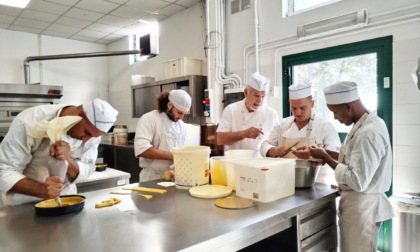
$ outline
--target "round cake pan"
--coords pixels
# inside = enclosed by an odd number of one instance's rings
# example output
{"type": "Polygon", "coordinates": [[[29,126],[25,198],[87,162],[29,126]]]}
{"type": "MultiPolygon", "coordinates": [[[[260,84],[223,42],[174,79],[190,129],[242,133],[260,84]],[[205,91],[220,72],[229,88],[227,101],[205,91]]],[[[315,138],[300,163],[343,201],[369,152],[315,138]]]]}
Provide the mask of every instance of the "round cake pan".
{"type": "Polygon", "coordinates": [[[61,200],[63,206],[59,206],[54,199],[50,199],[39,202],[36,204],[34,206],[36,214],[42,216],[53,216],[62,215],[66,214],[80,211],[83,209],[85,201],[85,197],[81,195],[64,195],[60,196],[61,200]]]}

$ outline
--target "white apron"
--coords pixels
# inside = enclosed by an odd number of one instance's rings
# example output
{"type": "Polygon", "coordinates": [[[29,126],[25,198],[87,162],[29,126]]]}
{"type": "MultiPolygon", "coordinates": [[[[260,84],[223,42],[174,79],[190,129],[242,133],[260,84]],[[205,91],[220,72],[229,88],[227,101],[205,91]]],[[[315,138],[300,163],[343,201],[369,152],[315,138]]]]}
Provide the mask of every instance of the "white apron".
{"type": "MultiPolygon", "coordinates": [[[[44,183],[49,174],[47,166],[47,157],[49,156],[50,140],[45,137],[38,148],[34,153],[32,159],[25,169],[23,173],[26,177],[39,182],[44,183]]],[[[4,205],[16,205],[30,202],[34,202],[44,200],[37,197],[27,195],[10,193],[2,196],[4,205]]],[[[61,195],[73,194],[77,194],[77,189],[75,184],[64,183],[64,186],[61,195]]]]}
{"type": "MultiPolygon", "coordinates": [[[[366,194],[354,191],[346,185],[340,183],[339,187],[341,191],[341,198],[339,204],[339,210],[340,244],[340,252],[352,252],[356,251],[361,252],[369,252],[376,251],[376,241],[377,233],[376,220],[376,215],[378,211],[378,206],[381,194],[366,194]]],[[[368,113],[365,113],[357,123],[353,127],[346,138],[345,144],[341,146],[339,155],[338,162],[343,164],[344,160],[345,152],[351,140],[356,132],[360,127],[362,123],[366,120],[368,113]]]]}
{"type": "MultiPolygon", "coordinates": [[[[164,131],[162,134],[160,144],[156,148],[163,151],[171,151],[175,147],[180,147],[184,145],[184,140],[182,136],[181,132],[176,131],[171,125],[176,123],[172,121],[166,116],[162,116],[162,123],[164,131]]],[[[173,163],[172,161],[159,159],[155,159],[148,167],[144,167],[140,173],[139,180],[140,182],[144,182],[152,180],[161,179],[164,177],[164,172],[168,170],[173,163]]]]}
{"type": "MultiPolygon", "coordinates": [[[[305,137],[295,138],[289,137],[285,137],[286,134],[290,129],[294,122],[294,120],[292,121],[285,132],[282,137],[282,145],[288,147],[286,148],[290,148],[293,146],[297,148],[297,147],[304,146],[309,146],[310,142],[310,135],[311,135],[314,116],[312,116],[307,126],[306,136],[305,137]]],[[[290,151],[283,157],[286,158],[298,158],[290,151]]]]}

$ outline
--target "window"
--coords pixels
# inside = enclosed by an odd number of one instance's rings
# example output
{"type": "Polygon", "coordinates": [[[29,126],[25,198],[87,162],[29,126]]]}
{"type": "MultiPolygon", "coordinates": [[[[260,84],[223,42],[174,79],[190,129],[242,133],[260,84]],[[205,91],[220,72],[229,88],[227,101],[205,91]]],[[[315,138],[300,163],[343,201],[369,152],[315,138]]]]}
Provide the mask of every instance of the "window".
{"type": "Polygon", "coordinates": [[[337,2],[342,0],[283,0],[283,17],[286,17],[295,14],[310,10],[324,6],[330,4],[337,2]]]}
{"type": "Polygon", "coordinates": [[[293,66],[293,70],[292,83],[311,83],[313,96],[315,103],[314,107],[317,114],[325,118],[327,118],[332,122],[339,132],[344,133],[348,133],[352,127],[340,123],[336,120],[334,120],[334,116],[331,111],[327,108],[323,92],[323,89],[333,83],[339,81],[350,80],[356,82],[360,88],[359,89],[359,96],[366,107],[371,111],[377,111],[377,87],[376,85],[377,61],[376,53],[371,53],[367,54],[312,63],[293,66]]]}
{"type": "MultiPolygon", "coordinates": [[[[157,21],[152,23],[147,23],[142,30],[142,31],[137,34],[131,35],[129,35],[129,49],[132,50],[140,50],[141,45],[142,41],[146,41],[148,49],[148,54],[158,54],[159,49],[158,48],[158,39],[159,29],[157,21]]],[[[130,64],[132,64],[136,62],[140,62],[150,57],[151,56],[147,56],[143,57],[137,54],[133,54],[135,55],[130,55],[130,64]]]]}

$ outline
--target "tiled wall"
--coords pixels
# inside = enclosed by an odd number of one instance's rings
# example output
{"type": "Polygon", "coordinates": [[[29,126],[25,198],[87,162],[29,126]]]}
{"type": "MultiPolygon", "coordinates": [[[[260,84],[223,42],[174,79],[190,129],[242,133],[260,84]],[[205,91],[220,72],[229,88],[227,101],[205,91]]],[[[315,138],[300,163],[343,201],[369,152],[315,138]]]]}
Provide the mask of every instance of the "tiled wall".
{"type": "Polygon", "coordinates": [[[415,192],[420,192],[420,110],[420,90],[418,90],[411,77],[411,73],[420,56],[420,21],[417,24],[417,32],[407,34],[407,38],[395,39],[394,44],[394,55],[393,59],[394,69],[394,109],[394,140],[394,193],[415,192]]]}

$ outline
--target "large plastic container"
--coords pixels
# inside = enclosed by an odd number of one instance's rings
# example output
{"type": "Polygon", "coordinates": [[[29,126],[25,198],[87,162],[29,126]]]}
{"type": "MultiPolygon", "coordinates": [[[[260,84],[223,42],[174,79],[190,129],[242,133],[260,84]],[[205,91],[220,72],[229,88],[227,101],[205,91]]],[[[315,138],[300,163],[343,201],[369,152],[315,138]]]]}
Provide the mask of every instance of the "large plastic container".
{"type": "Polygon", "coordinates": [[[231,161],[235,165],[236,175],[236,196],[246,198],[265,203],[269,202],[295,194],[295,159],[281,158],[257,158],[255,159],[248,159],[231,161]]]}
{"type": "Polygon", "coordinates": [[[184,189],[188,189],[194,186],[197,186],[209,184],[209,165],[210,147],[206,146],[186,146],[174,148],[172,151],[174,158],[174,163],[175,183],[177,188],[184,189]]]}
{"type": "Polygon", "coordinates": [[[164,75],[165,79],[189,75],[202,75],[202,60],[185,57],[181,57],[181,58],[173,60],[168,61],[164,63],[164,75]]]}
{"type": "Polygon", "coordinates": [[[255,158],[259,157],[259,153],[255,150],[227,150],[229,151],[225,151],[226,163],[227,182],[227,186],[231,188],[233,189],[231,190],[236,190],[235,185],[235,167],[232,163],[232,161],[236,160],[247,159],[255,158]]]}

